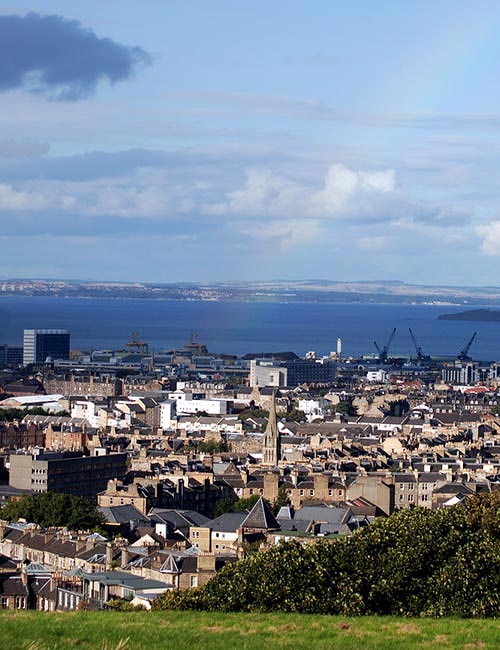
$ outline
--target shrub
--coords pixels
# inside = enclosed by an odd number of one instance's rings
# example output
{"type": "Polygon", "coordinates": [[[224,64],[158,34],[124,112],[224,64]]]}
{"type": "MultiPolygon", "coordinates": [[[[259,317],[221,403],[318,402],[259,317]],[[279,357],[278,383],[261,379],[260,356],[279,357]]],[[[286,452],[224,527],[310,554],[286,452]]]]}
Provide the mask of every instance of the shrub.
{"type": "Polygon", "coordinates": [[[466,504],[447,509],[402,511],[380,520],[348,537],[317,541],[304,547],[297,541],[283,543],[268,551],[227,566],[205,585],[197,589],[165,594],[153,604],[155,609],[194,609],[232,611],[280,611],[351,615],[366,614],[379,614],[483,617],[500,615],[500,492],[470,498],[466,504]]]}

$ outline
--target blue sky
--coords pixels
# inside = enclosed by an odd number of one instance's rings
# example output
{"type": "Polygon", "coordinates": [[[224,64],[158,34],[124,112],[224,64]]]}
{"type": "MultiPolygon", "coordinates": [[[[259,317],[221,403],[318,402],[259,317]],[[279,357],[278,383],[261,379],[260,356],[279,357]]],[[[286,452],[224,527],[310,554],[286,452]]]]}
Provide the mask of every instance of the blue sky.
{"type": "Polygon", "coordinates": [[[37,277],[155,281],[159,282],[320,278],[342,280],[389,279],[438,284],[499,284],[495,271],[500,253],[500,4],[492,1],[408,1],[188,0],[113,0],[0,2],[0,278],[37,277]]]}

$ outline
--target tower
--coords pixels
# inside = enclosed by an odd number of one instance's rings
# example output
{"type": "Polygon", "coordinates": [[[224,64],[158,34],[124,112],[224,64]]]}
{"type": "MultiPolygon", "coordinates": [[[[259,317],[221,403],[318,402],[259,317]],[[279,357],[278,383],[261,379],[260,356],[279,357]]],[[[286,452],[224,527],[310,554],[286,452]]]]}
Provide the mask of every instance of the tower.
{"type": "Polygon", "coordinates": [[[275,402],[275,392],[273,392],[270,408],[268,421],[264,435],[263,446],[263,464],[273,466],[277,466],[281,456],[281,439],[278,427],[275,402]]]}

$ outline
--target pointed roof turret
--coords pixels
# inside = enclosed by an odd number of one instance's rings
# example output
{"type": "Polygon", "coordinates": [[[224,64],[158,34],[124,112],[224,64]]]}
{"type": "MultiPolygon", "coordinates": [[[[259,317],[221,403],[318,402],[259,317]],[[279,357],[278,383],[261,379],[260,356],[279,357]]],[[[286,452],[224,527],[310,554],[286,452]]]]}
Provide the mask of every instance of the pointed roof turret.
{"type": "Polygon", "coordinates": [[[240,526],[245,529],[264,530],[276,530],[280,529],[280,525],[271,510],[267,502],[261,496],[240,526]]]}

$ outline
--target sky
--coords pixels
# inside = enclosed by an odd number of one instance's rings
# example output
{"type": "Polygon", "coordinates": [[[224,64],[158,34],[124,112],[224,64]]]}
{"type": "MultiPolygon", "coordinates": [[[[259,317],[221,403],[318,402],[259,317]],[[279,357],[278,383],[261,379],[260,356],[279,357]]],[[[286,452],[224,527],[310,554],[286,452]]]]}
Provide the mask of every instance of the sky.
{"type": "Polygon", "coordinates": [[[440,0],[436,2],[381,0],[91,0],[0,1],[0,278],[44,278],[155,282],[298,279],[385,280],[454,285],[499,285],[500,207],[500,4],[495,0],[440,0]]]}

